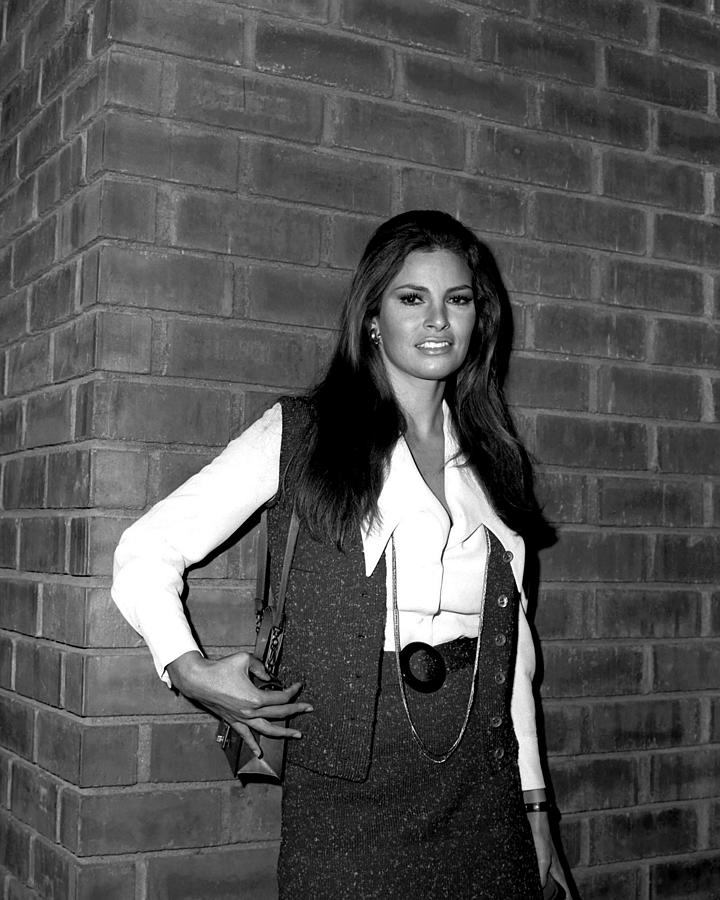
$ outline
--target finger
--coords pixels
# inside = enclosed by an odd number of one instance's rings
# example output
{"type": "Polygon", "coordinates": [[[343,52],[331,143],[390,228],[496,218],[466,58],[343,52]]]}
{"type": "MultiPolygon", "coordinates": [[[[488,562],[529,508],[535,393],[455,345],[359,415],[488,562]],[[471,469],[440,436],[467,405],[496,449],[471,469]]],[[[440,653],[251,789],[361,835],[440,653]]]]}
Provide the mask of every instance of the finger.
{"type": "Polygon", "coordinates": [[[257,690],[253,697],[254,700],[259,699],[262,706],[278,706],[287,704],[297,695],[303,685],[299,681],[282,690],[273,691],[263,690],[257,690]]]}
{"type": "Polygon", "coordinates": [[[271,676],[267,671],[262,661],[257,656],[250,656],[248,664],[248,671],[257,677],[264,681],[269,680],[271,676]]]}
{"type": "Polygon", "coordinates": [[[312,712],[313,708],[310,704],[300,703],[295,703],[291,704],[271,705],[260,706],[253,711],[252,717],[259,717],[277,719],[282,719],[297,715],[304,713],[312,712]]]}
{"type": "Polygon", "coordinates": [[[297,729],[289,728],[281,724],[268,721],[262,717],[253,721],[253,729],[264,735],[272,737],[282,737],[299,738],[303,735],[297,729]]]}
{"type": "Polygon", "coordinates": [[[242,722],[235,721],[230,723],[232,729],[241,735],[241,736],[251,751],[256,757],[260,757],[262,754],[259,744],[250,728],[242,722]]]}

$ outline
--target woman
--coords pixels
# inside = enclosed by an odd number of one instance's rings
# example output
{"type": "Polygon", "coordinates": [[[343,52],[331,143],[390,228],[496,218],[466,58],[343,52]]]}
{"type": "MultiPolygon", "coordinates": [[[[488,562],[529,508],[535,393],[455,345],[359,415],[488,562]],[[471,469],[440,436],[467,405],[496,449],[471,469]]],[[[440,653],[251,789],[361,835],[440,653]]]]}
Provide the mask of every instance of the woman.
{"type": "Polygon", "coordinates": [[[161,678],[232,725],[255,748],[251,731],[292,737],[286,771],[279,873],[280,895],[287,898],[454,897],[529,900],[541,897],[550,874],[566,885],[552,842],[537,744],[532,687],[534,653],[521,589],[525,535],[542,522],[527,479],[527,457],[512,432],[496,375],[502,291],[491,254],[462,224],[443,212],[413,210],[380,225],[366,248],[345,303],[338,346],[324,379],[307,400],[289,398],[274,406],[208,466],[125,532],[117,551],[113,597],[128,620],[147,640],[161,678]],[[185,567],[203,558],[264,504],[268,504],[271,559],[281,558],[291,512],[297,510],[301,524],[287,596],[282,676],[288,688],[275,692],[257,690],[250,677],[268,678],[260,662],[244,652],[208,661],[195,645],[178,599],[185,567]]]}

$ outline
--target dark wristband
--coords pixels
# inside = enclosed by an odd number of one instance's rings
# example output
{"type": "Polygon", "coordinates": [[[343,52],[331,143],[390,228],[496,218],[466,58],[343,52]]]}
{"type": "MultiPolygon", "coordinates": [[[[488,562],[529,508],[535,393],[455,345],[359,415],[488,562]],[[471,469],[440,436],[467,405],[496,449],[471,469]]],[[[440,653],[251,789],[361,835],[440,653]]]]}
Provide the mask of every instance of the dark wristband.
{"type": "Polygon", "coordinates": [[[525,803],[525,808],[526,812],[549,812],[554,808],[551,802],[547,800],[538,801],[525,803]]]}

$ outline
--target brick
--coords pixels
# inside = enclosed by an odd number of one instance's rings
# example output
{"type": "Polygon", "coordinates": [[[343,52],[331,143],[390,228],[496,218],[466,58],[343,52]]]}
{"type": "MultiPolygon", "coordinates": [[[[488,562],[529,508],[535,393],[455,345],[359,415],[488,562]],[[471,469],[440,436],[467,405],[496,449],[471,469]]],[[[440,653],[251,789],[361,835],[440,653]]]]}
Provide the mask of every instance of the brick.
{"type": "Polygon", "coordinates": [[[669,214],[657,216],[656,225],[654,256],[710,267],[716,267],[720,258],[720,227],[712,222],[691,219],[669,214]]]}
{"type": "Polygon", "coordinates": [[[246,791],[236,782],[230,789],[231,802],[229,806],[230,813],[228,825],[228,833],[231,841],[270,840],[280,838],[281,803],[281,791],[277,786],[265,785],[255,794],[246,791]]]}
{"type": "Polygon", "coordinates": [[[230,409],[228,396],[216,388],[212,389],[170,384],[143,384],[123,381],[119,382],[90,382],[79,389],[77,440],[100,438],[166,443],[175,442],[186,444],[224,445],[228,438],[230,409]]]}
{"type": "Polygon", "coordinates": [[[591,186],[591,158],[589,149],[568,142],[529,132],[481,126],[477,129],[474,139],[472,161],[473,170],[486,175],[580,191],[589,191],[591,186]]]}
{"type": "Polygon", "coordinates": [[[38,615],[38,586],[35,582],[24,580],[12,580],[0,579],[0,628],[15,631],[29,635],[36,635],[38,615]]]}
{"type": "Polygon", "coordinates": [[[111,114],[92,124],[89,134],[88,159],[88,174],[94,174],[102,170],[140,175],[223,189],[234,189],[236,185],[237,140],[233,135],[220,135],[197,129],[180,129],[159,121],[122,112],[111,114]]]}
{"type": "Polygon", "coordinates": [[[67,90],[65,97],[64,112],[64,135],[67,137],[79,131],[87,121],[105,103],[107,79],[105,65],[95,64],[67,90]]]}
{"type": "Polygon", "coordinates": [[[601,295],[603,302],[645,309],[654,309],[688,315],[698,315],[702,313],[704,302],[704,292],[701,274],[689,270],[620,259],[611,259],[604,263],[602,272],[601,295]]]}
{"type": "Polygon", "coordinates": [[[592,292],[591,283],[592,259],[585,251],[554,246],[512,242],[505,244],[501,241],[493,240],[493,251],[497,258],[504,282],[509,291],[580,299],[589,298],[592,292]]]}
{"type": "Polygon", "coordinates": [[[479,57],[505,67],[523,70],[543,75],[548,75],[583,84],[593,84],[595,80],[595,45],[592,40],[576,37],[572,34],[523,24],[514,20],[499,20],[485,19],[481,26],[479,57]]]}
{"type": "Polygon", "coordinates": [[[715,538],[711,535],[675,534],[657,534],[655,552],[650,568],[649,581],[662,581],[696,583],[713,583],[720,563],[720,549],[715,538]]]}
{"type": "Polygon", "coordinates": [[[73,321],[67,326],[55,332],[53,336],[54,350],[53,371],[52,376],[55,383],[78,377],[93,371],[95,362],[95,322],[93,317],[84,317],[73,321]]]}
{"type": "Polygon", "coordinates": [[[19,35],[13,40],[6,41],[0,52],[0,92],[4,92],[6,87],[8,87],[22,69],[22,40],[19,35]]]}
{"type": "Polygon", "coordinates": [[[521,234],[525,229],[525,202],[522,193],[511,187],[491,182],[419,170],[406,169],[402,177],[402,195],[405,208],[439,208],[454,214],[472,228],[507,234],[521,234]]]}
{"type": "Polygon", "coordinates": [[[585,712],[584,707],[565,701],[560,704],[549,699],[543,705],[543,715],[547,738],[547,748],[549,753],[578,754],[580,750],[583,716],[585,712]]]}
{"type": "MultiPolygon", "coordinates": [[[[12,690],[14,660],[14,652],[15,642],[8,637],[0,634],[0,687],[7,690],[12,690]]],[[[4,796],[5,789],[3,783],[5,779],[4,773],[0,768],[0,788],[3,792],[0,796],[4,796]]]]}
{"type": "Polygon", "coordinates": [[[617,40],[640,44],[646,41],[648,15],[644,6],[636,0],[541,0],[540,11],[543,18],[556,22],[565,27],[574,27],[583,32],[588,32],[617,40]]]}
{"type": "Polygon", "coordinates": [[[145,184],[109,179],[95,183],[75,196],[61,208],[58,240],[60,256],[65,257],[82,248],[99,237],[127,238],[136,241],[153,242],[155,235],[156,190],[145,184]]]}
{"type": "Polygon", "coordinates": [[[323,30],[300,28],[277,21],[265,21],[261,19],[257,27],[255,56],[257,69],[262,72],[385,96],[390,95],[392,90],[392,54],[388,48],[352,37],[323,30]]]}
{"type": "Polygon", "coordinates": [[[134,784],[136,780],[138,733],[136,727],[128,724],[96,725],[87,725],[73,717],[42,709],[37,716],[37,760],[39,765],[75,785],[83,787],[134,784]]]}
{"type": "Polygon", "coordinates": [[[4,452],[12,452],[20,448],[22,441],[22,433],[23,415],[22,404],[19,400],[0,404],[0,449],[4,452]]]}
{"type": "Polygon", "coordinates": [[[666,52],[700,62],[709,66],[720,66],[720,26],[704,19],[667,9],[661,9],[658,22],[658,44],[660,50],[666,52]]]}
{"type": "Polygon", "coordinates": [[[658,856],[692,850],[696,848],[697,812],[688,808],[674,809],[642,810],[604,816],[593,817],[590,821],[590,851],[594,861],[602,862],[658,856]]]}
{"type": "Polygon", "coordinates": [[[48,384],[50,380],[50,335],[42,335],[37,337],[30,338],[9,351],[8,358],[8,370],[7,393],[12,394],[23,394],[48,384]]]}
{"type": "Polygon", "coordinates": [[[28,642],[19,642],[16,651],[16,664],[15,687],[17,693],[52,706],[58,706],[60,702],[61,680],[61,656],[58,650],[46,644],[32,644],[28,642]]]}
{"type": "Polygon", "coordinates": [[[272,144],[254,144],[250,149],[249,185],[252,193],[310,203],[314,205],[336,207],[345,211],[373,213],[379,215],[389,215],[392,186],[392,173],[386,166],[375,163],[343,158],[339,156],[272,144]]]}
{"type": "Polygon", "coordinates": [[[559,646],[545,646],[543,653],[546,676],[543,685],[543,695],[551,697],[573,697],[618,695],[639,693],[643,679],[643,652],[641,648],[609,646],[605,647],[559,646]]]}
{"type": "Polygon", "coordinates": [[[674,472],[688,474],[700,474],[715,475],[720,473],[720,463],[717,452],[717,435],[714,428],[661,427],[658,431],[658,467],[661,472],[674,472]]]}
{"type": "Polygon", "coordinates": [[[589,393],[589,372],[587,366],[574,362],[514,355],[508,380],[505,385],[506,394],[510,403],[521,406],[587,410],[589,393]]]}
{"type": "Polygon", "coordinates": [[[694,168],[623,154],[606,153],[603,159],[603,194],[617,198],[670,208],[675,211],[704,212],[704,183],[701,171],[694,168]]]}
{"type": "MultiPolygon", "coordinates": [[[[33,883],[41,897],[70,897],[73,892],[74,871],[70,855],[64,849],[37,839],[32,846],[32,861],[33,883]]],[[[33,897],[26,900],[34,900],[33,897]]]]}
{"type": "Polygon", "coordinates": [[[31,758],[33,741],[33,709],[25,703],[6,696],[0,696],[0,732],[3,736],[3,748],[27,759],[31,758]]]}
{"type": "Polygon", "coordinates": [[[586,733],[583,738],[588,749],[596,753],[617,751],[653,749],[697,744],[700,738],[699,704],[697,698],[669,699],[636,699],[628,698],[607,703],[595,703],[585,721],[586,733]]]}
{"type": "Polygon", "coordinates": [[[55,583],[45,585],[43,595],[42,636],[80,647],[136,647],[144,645],[142,640],[126,622],[111,599],[108,588],[91,588],[87,590],[71,584],[55,583]]]}
{"type": "Polygon", "coordinates": [[[216,194],[186,193],[171,196],[172,245],[195,249],[220,251],[227,253],[311,264],[319,260],[320,220],[317,214],[306,210],[280,206],[274,203],[248,200],[216,194]]]}
{"type": "Polygon", "coordinates": [[[601,638],[675,638],[699,636],[701,625],[701,595],[698,591],[665,589],[661,590],[603,589],[596,591],[596,635],[601,638]]]}
{"type": "Polygon", "coordinates": [[[105,575],[112,574],[113,566],[113,554],[122,533],[132,520],[106,517],[84,517],[70,519],[69,542],[69,573],[77,575],[105,575]]]}
{"type": "Polygon", "coordinates": [[[29,305],[29,320],[31,330],[36,331],[42,330],[69,318],[73,315],[75,303],[76,262],[52,270],[48,275],[33,284],[29,305]]]}
{"type": "Polygon", "coordinates": [[[257,900],[272,900],[277,894],[277,879],[276,874],[277,852],[276,847],[258,848],[251,847],[226,851],[210,851],[185,855],[157,856],[148,859],[147,880],[149,893],[157,900],[190,900],[194,897],[210,896],[219,898],[224,897],[243,896],[257,900]]]}
{"type": "Polygon", "coordinates": [[[64,0],[48,0],[40,9],[37,15],[33,17],[26,36],[25,49],[26,58],[33,59],[51,42],[61,33],[64,24],[65,14],[65,5],[64,0]]]}
{"type": "Polygon", "coordinates": [[[330,112],[332,127],[331,141],[335,146],[393,156],[397,158],[438,165],[453,169],[462,169],[465,154],[463,129],[459,123],[438,115],[355,98],[337,99],[330,112]]]}
{"type": "Polygon", "coordinates": [[[4,194],[6,190],[12,186],[18,179],[17,170],[18,140],[15,140],[7,144],[5,148],[0,151],[0,194],[4,194]]]}
{"type": "Polygon", "coordinates": [[[633,582],[644,581],[647,574],[646,543],[643,535],[630,532],[573,532],[568,530],[562,532],[557,543],[543,553],[543,578],[549,580],[588,582],[594,580],[612,582],[622,581],[633,582]]]}
{"type": "Polygon", "coordinates": [[[27,571],[50,572],[58,573],[66,571],[65,562],[65,520],[57,517],[39,517],[23,519],[20,534],[20,562],[21,568],[27,571]]]}
{"type": "Polygon", "coordinates": [[[33,210],[34,194],[34,179],[30,178],[20,184],[17,189],[0,204],[0,236],[7,238],[25,229],[35,218],[33,210]]]}
{"type": "Polygon", "coordinates": [[[524,80],[496,69],[481,69],[436,58],[421,56],[409,56],[404,59],[404,82],[403,97],[410,101],[438,108],[445,108],[503,122],[522,124],[526,123],[528,111],[528,85],[524,80]]]}
{"type": "Polygon", "coordinates": [[[646,237],[645,214],[639,210],[589,199],[569,197],[558,194],[537,193],[536,198],[535,222],[533,232],[540,239],[600,248],[609,250],[640,254],[644,252],[646,237]]]}
{"type": "Polygon", "coordinates": [[[8,871],[16,874],[18,878],[26,882],[29,878],[30,860],[30,831],[14,819],[4,809],[0,809],[0,866],[8,871]]]}
{"type": "Polygon", "coordinates": [[[71,439],[72,429],[72,395],[69,389],[44,392],[31,396],[27,402],[25,443],[27,447],[35,447],[66,442],[71,439]]]}
{"type": "Polygon", "coordinates": [[[608,86],[626,95],[659,104],[704,112],[707,108],[708,99],[707,76],[702,69],[616,47],[608,47],[606,51],[606,70],[608,86]]]}
{"type": "Polygon", "coordinates": [[[599,371],[598,392],[598,408],[602,412],[624,415],[671,419],[699,420],[702,412],[701,387],[700,379],[696,376],[675,373],[619,367],[604,367],[599,371]]]}
{"type": "Polygon", "coordinates": [[[128,54],[111,47],[107,63],[105,88],[108,102],[114,105],[136,109],[156,114],[160,111],[162,76],[164,69],[163,62],[157,57],[134,54],[128,54]]]}
{"type": "Polygon", "coordinates": [[[534,311],[535,332],[534,341],[535,349],[591,356],[640,360],[646,356],[644,347],[646,326],[644,319],[628,314],[611,312],[599,312],[579,306],[562,306],[558,304],[538,304],[534,311]]]}
{"type": "Polygon", "coordinates": [[[650,879],[654,897],[658,900],[673,900],[679,896],[701,900],[712,900],[720,877],[720,859],[709,857],[700,857],[692,859],[682,859],[652,864],[650,868],[650,879]]]}
{"type": "Polygon", "coordinates": [[[539,89],[539,123],[543,130],[612,144],[617,146],[643,150],[648,146],[649,132],[648,112],[643,106],[623,97],[609,95],[590,90],[564,86],[544,85],[539,89]]]}
{"type": "Polygon", "coordinates": [[[19,237],[15,245],[14,262],[14,281],[16,285],[21,285],[33,279],[51,265],[54,259],[56,222],[54,216],[19,237]]]}
{"type": "Polygon", "coordinates": [[[634,479],[601,479],[598,484],[598,521],[602,524],[630,526],[703,527],[703,506],[701,485],[681,482],[672,483],[634,479]]]}
{"type": "MultiPolygon", "coordinates": [[[[194,628],[200,637],[204,646],[227,647],[246,647],[254,643],[254,597],[249,587],[238,588],[216,587],[193,585],[188,598],[188,612],[194,628]]],[[[252,577],[254,572],[240,572],[241,577],[252,577]]],[[[251,541],[251,549],[255,550],[255,542],[251,541]]]]}
{"type": "Polygon", "coordinates": [[[620,870],[613,866],[609,871],[599,867],[593,867],[584,871],[580,870],[573,871],[573,878],[582,897],[588,900],[634,900],[639,895],[642,875],[636,868],[620,870]]]}
{"type": "Polygon", "coordinates": [[[260,321],[318,326],[324,328],[335,328],[338,323],[341,304],[349,286],[348,278],[326,270],[317,270],[282,268],[274,269],[254,266],[249,269],[248,284],[248,317],[260,321]]]}
{"type": "Polygon", "coordinates": [[[110,3],[107,16],[96,16],[93,43],[96,48],[109,40],[161,50],[197,58],[204,58],[236,65],[241,64],[243,51],[243,18],[239,11],[220,3],[204,3],[199,0],[156,0],[151,6],[139,0],[124,0],[122,4],[110,3]]]}
{"type": "Polygon", "coordinates": [[[466,13],[425,0],[393,0],[389,2],[350,0],[341,11],[341,23],[347,28],[382,39],[463,55],[469,50],[472,20],[466,13]]]}
{"type": "Polygon", "coordinates": [[[541,639],[564,638],[578,639],[592,636],[593,601],[590,591],[575,588],[571,590],[559,589],[547,589],[543,590],[537,604],[534,620],[534,625],[541,639]]]}
{"type": "Polygon", "coordinates": [[[561,802],[563,813],[592,810],[612,809],[637,805],[639,776],[637,759],[613,755],[604,758],[568,760],[557,759],[552,762],[553,787],[561,802]]]}
{"type": "Polygon", "coordinates": [[[720,356],[720,327],[699,321],[658,320],[655,347],[655,358],[659,364],[714,369],[720,356]]]}
{"type": "Polygon", "coordinates": [[[12,288],[13,250],[12,246],[0,251],[0,297],[4,297],[11,292],[12,288]]]}
{"type": "Polygon", "coordinates": [[[100,370],[145,373],[150,373],[152,323],[151,317],[142,315],[127,315],[108,312],[104,312],[96,318],[96,365],[100,370]]]}
{"type": "Polygon", "coordinates": [[[23,131],[20,138],[19,151],[19,173],[22,178],[36,168],[41,161],[48,158],[58,147],[61,139],[61,99],[59,98],[42,111],[23,131]]]}
{"type": "Polygon", "coordinates": [[[653,689],[657,691],[701,691],[707,689],[712,682],[720,657],[720,642],[709,640],[701,641],[697,640],[680,644],[658,645],[653,648],[654,674],[653,689]]]}
{"type": "Polygon", "coordinates": [[[0,343],[11,343],[24,336],[26,332],[27,306],[27,291],[23,290],[5,297],[0,302],[0,343]]]}
{"type": "Polygon", "coordinates": [[[720,165],[720,123],[696,116],[661,110],[658,114],[658,128],[657,141],[658,151],[664,155],[687,160],[702,165],[720,165]]]}
{"type": "Polygon", "coordinates": [[[149,481],[149,502],[154,503],[166,496],[195,474],[205,465],[212,461],[213,456],[207,453],[191,452],[180,452],[170,447],[166,447],[152,454],[149,481]]]}
{"type": "Polygon", "coordinates": [[[36,455],[17,458],[7,462],[4,469],[3,488],[3,504],[5,509],[42,508],[45,496],[46,472],[45,457],[36,455]]]}
{"type": "Polygon", "coordinates": [[[330,217],[328,245],[326,253],[328,266],[354,270],[372,233],[381,222],[369,219],[335,214],[330,217]]]}
{"type": "Polygon", "coordinates": [[[136,875],[134,862],[109,863],[105,861],[100,864],[89,864],[79,867],[76,872],[77,882],[77,900],[92,900],[99,897],[106,897],[115,900],[134,900],[136,895],[135,890],[136,875]]]}
{"type": "Polygon", "coordinates": [[[176,117],[231,129],[277,136],[312,143],[319,143],[322,127],[322,98],[296,85],[277,83],[251,77],[230,69],[216,69],[193,62],[182,62],[177,64],[177,84],[173,102],[173,111],[176,117]]]}
{"type": "Polygon", "coordinates": [[[62,508],[85,507],[91,505],[90,494],[90,451],[73,449],[68,451],[50,454],[48,458],[48,483],[47,504],[49,508],[62,508]]]}
{"type": "Polygon", "coordinates": [[[564,522],[584,522],[587,518],[587,486],[585,477],[571,474],[552,472],[538,472],[535,487],[536,494],[545,515],[548,520],[556,524],[564,522]]]}
{"type": "Polygon", "coordinates": [[[176,849],[201,845],[206,846],[221,843],[221,823],[218,811],[221,801],[220,789],[204,787],[200,789],[179,789],[149,792],[135,792],[127,789],[121,792],[91,795],[81,794],[77,796],[78,812],[77,822],[66,821],[61,824],[71,849],[79,856],[89,856],[113,853],[176,849]],[[75,834],[66,834],[72,827],[75,834]]]}
{"type": "Polygon", "coordinates": [[[665,0],[665,5],[703,13],[707,12],[708,6],[708,0],[665,0]]]}
{"type": "Polygon", "coordinates": [[[43,74],[41,94],[41,99],[44,104],[47,98],[66,85],[72,76],[87,61],[89,38],[89,13],[82,13],[63,36],[62,40],[48,53],[43,62],[43,74]]]}
{"type": "Polygon", "coordinates": [[[2,102],[2,111],[0,115],[0,133],[4,142],[13,135],[28,121],[39,106],[40,66],[34,66],[19,77],[4,96],[2,102]]]}
{"type": "Polygon", "coordinates": [[[177,320],[169,324],[168,339],[169,352],[165,371],[167,375],[269,385],[297,387],[311,383],[318,375],[317,343],[301,334],[288,334],[247,327],[238,323],[197,322],[177,320]]]}
{"type": "Polygon", "coordinates": [[[91,466],[92,480],[90,498],[90,505],[101,508],[142,509],[146,503],[146,488],[149,464],[146,454],[135,450],[131,452],[107,449],[91,450],[91,466]]]}
{"type": "MultiPolygon", "coordinates": [[[[217,720],[200,723],[154,723],[151,728],[150,781],[157,782],[213,781],[226,780],[230,777],[225,753],[212,751],[220,749],[213,747],[217,730],[217,720]]],[[[258,836],[254,834],[251,840],[256,840],[258,836]]]]}
{"type": "Polygon", "coordinates": [[[16,568],[17,564],[16,547],[17,549],[18,521],[8,518],[0,519],[0,567],[7,568],[16,568]]]}
{"type": "Polygon", "coordinates": [[[651,757],[650,784],[653,798],[663,801],[694,799],[714,796],[718,777],[720,777],[720,761],[716,752],[706,749],[687,749],[670,753],[655,754],[651,757]]]}

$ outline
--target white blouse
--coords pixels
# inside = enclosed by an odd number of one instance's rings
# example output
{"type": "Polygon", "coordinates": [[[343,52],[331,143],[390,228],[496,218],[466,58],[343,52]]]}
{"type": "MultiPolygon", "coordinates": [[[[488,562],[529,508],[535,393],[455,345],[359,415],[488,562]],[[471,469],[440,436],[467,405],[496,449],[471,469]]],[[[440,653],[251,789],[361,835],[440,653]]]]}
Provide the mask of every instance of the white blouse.
{"type": "MultiPolygon", "coordinates": [[[[477,637],[487,556],[483,524],[513,553],[512,568],[518,588],[522,593],[524,542],[500,520],[471,469],[453,458],[458,450],[448,410],[444,405],[445,461],[445,493],[450,516],[424,481],[403,438],[398,441],[379,500],[380,519],[362,531],[366,575],[371,575],[384,553],[387,561],[387,608],[384,649],[394,649],[390,541],[394,537],[397,561],[397,594],[401,646],[416,640],[437,645],[461,636],[477,637]]],[[[278,491],[283,411],[278,403],[228,445],[220,455],[126,530],[115,552],[112,598],[130,624],[146,641],[160,676],[169,684],[166,667],[185,652],[198,650],[180,601],[185,569],[210,553],[278,491]]],[[[537,743],[532,682],[535,665],[534,646],[526,616],[527,601],[521,592],[517,657],[511,711],[519,748],[519,764],[522,787],[526,790],[544,787],[537,743]]]]}

